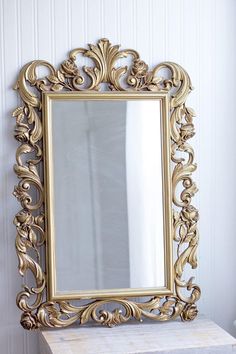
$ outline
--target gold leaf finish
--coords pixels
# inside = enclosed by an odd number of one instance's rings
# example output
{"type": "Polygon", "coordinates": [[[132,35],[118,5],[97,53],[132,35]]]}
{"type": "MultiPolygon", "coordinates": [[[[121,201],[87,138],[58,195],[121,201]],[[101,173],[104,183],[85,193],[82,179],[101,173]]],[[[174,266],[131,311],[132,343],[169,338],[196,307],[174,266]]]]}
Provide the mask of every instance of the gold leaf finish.
{"type": "Polygon", "coordinates": [[[193,122],[194,113],[192,109],[186,106],[185,101],[192,88],[190,78],[184,69],[177,64],[169,62],[160,63],[153,70],[149,70],[148,65],[139,58],[139,54],[133,49],[120,50],[118,45],[113,45],[106,39],[100,39],[96,45],[89,45],[89,49],[79,48],[71,51],[67,60],[57,69],[47,62],[40,60],[33,61],[25,65],[20,72],[15,88],[19,91],[23,104],[12,113],[16,120],[15,137],[20,144],[16,152],[16,162],[14,169],[20,183],[14,188],[14,194],[20,203],[22,208],[15,217],[14,222],[17,230],[16,243],[16,249],[19,261],[19,272],[24,277],[29,270],[35,279],[35,284],[31,287],[24,283],[23,290],[17,295],[17,305],[23,311],[21,323],[26,330],[35,329],[41,326],[50,327],[65,327],[77,321],[82,325],[91,319],[103,325],[112,326],[128,321],[132,317],[139,321],[146,317],[154,320],[163,321],[174,319],[179,316],[186,321],[194,319],[197,314],[196,302],[200,297],[200,289],[193,281],[193,277],[187,280],[183,278],[184,267],[188,264],[195,269],[197,264],[198,229],[197,231],[198,212],[192,204],[192,199],[197,191],[196,185],[192,179],[192,174],[196,169],[193,148],[188,144],[188,140],[195,134],[193,122]],[[146,302],[135,302],[128,298],[124,299],[119,297],[102,299],[88,300],[87,304],[79,306],[73,305],[67,301],[47,302],[46,297],[46,278],[43,261],[40,257],[42,247],[45,253],[44,200],[43,178],[40,173],[42,161],[42,92],[49,92],[93,90],[101,90],[101,83],[106,83],[109,90],[118,91],[151,91],[170,93],[171,156],[173,163],[172,181],[173,217],[173,240],[177,245],[174,268],[175,291],[173,296],[160,296],[152,297],[146,302]],[[81,68],[77,66],[78,55],[90,58],[95,66],[81,68]],[[39,78],[37,74],[37,68],[43,66],[48,72],[44,78],[39,78]],[[117,67],[117,61],[122,62],[123,57],[131,59],[131,64],[117,67]],[[113,311],[108,311],[104,305],[111,303],[118,305],[113,311]],[[182,184],[182,191],[177,194],[177,187],[182,184]],[[165,72],[165,79],[160,75],[161,71],[165,72]]]}

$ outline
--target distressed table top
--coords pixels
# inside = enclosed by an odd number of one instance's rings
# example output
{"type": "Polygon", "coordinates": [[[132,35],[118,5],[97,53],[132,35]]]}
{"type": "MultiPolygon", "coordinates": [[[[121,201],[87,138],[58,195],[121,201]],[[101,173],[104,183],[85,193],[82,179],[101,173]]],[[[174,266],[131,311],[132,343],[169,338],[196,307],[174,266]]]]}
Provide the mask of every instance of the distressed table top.
{"type": "Polygon", "coordinates": [[[41,330],[40,335],[40,346],[41,354],[100,354],[114,353],[119,354],[150,353],[167,354],[165,353],[178,354],[186,354],[190,353],[223,354],[236,353],[236,339],[231,336],[213,322],[207,319],[201,317],[191,322],[186,322],[174,321],[165,323],[144,321],[144,323],[131,322],[112,328],[102,327],[97,325],[72,327],[64,329],[50,330],[41,330]]]}

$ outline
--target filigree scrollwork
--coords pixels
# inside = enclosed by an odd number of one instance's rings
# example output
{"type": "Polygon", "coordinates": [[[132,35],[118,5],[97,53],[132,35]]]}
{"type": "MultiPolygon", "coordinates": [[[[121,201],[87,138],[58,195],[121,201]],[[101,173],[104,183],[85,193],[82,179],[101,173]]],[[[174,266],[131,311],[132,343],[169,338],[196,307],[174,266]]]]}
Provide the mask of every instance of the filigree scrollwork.
{"type": "Polygon", "coordinates": [[[38,322],[48,327],[65,327],[77,321],[82,325],[92,319],[100,324],[112,327],[120,323],[125,323],[132,317],[141,322],[144,317],[155,320],[164,321],[170,319],[174,319],[182,313],[184,306],[182,302],[178,298],[173,296],[174,297],[165,297],[162,299],[159,297],[155,297],[146,302],[139,302],[139,303],[126,299],[120,299],[118,298],[94,301],[86,305],[80,307],[76,307],[64,301],[57,303],[53,302],[43,303],[37,314],[38,318],[38,322]],[[112,311],[104,310],[103,305],[113,302],[118,304],[122,307],[117,308],[112,311]]]}
{"type": "Polygon", "coordinates": [[[71,51],[68,58],[56,70],[50,63],[40,60],[32,61],[22,68],[15,87],[22,98],[23,104],[14,111],[12,115],[16,118],[15,137],[19,144],[16,154],[16,162],[14,169],[20,183],[14,188],[14,194],[20,203],[22,210],[15,216],[14,223],[17,229],[16,244],[16,249],[19,261],[19,272],[23,277],[29,269],[35,278],[35,286],[31,287],[24,283],[24,289],[17,295],[17,303],[22,312],[21,325],[26,329],[34,329],[41,326],[52,327],[65,327],[77,321],[81,324],[85,323],[91,319],[103,325],[113,326],[127,321],[132,317],[139,321],[146,317],[154,320],[165,321],[180,316],[185,321],[194,319],[197,314],[196,302],[200,296],[200,288],[193,282],[193,278],[183,281],[183,272],[187,263],[194,269],[197,265],[198,229],[197,231],[198,212],[192,204],[192,199],[198,189],[192,179],[192,174],[196,168],[194,161],[194,151],[187,141],[194,136],[193,110],[185,105],[186,98],[192,89],[190,78],[184,69],[177,64],[169,62],[160,63],[151,71],[135,50],[120,50],[118,45],[113,45],[106,39],[100,39],[96,45],[89,45],[89,49],[79,48],[71,51]],[[42,159],[42,124],[41,120],[42,104],[42,92],[63,91],[101,90],[101,83],[106,83],[109,90],[120,91],[128,90],[166,92],[170,95],[171,157],[174,164],[172,175],[173,207],[173,239],[177,244],[177,253],[174,267],[175,281],[175,295],[155,297],[146,302],[135,302],[128,299],[114,298],[102,300],[98,299],[81,306],[75,306],[66,301],[52,302],[44,301],[44,296],[46,285],[46,278],[40,256],[40,248],[45,246],[44,214],[44,191],[42,179],[39,172],[42,159]],[[81,68],[77,66],[77,60],[78,54],[93,60],[94,66],[81,68]],[[126,57],[131,57],[131,65],[116,67],[117,61],[126,57]],[[48,70],[48,74],[43,78],[38,78],[37,69],[42,66],[48,70]],[[113,311],[104,310],[104,305],[108,303],[115,303],[119,306],[113,311]],[[163,78],[159,73],[164,69],[169,72],[169,77],[163,78]],[[180,184],[184,187],[178,196],[177,191],[180,184]]]}

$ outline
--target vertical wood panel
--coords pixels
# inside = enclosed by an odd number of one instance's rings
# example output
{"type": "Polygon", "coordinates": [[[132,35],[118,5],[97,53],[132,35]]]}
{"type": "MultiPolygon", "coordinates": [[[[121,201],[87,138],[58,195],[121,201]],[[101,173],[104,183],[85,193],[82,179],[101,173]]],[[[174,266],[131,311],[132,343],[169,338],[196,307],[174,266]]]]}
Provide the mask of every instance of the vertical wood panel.
{"type": "MultiPolygon", "coordinates": [[[[8,244],[6,228],[6,211],[2,209],[5,202],[4,195],[5,185],[6,183],[5,174],[0,173],[0,196],[2,201],[1,205],[0,222],[1,232],[2,236],[1,240],[3,245],[6,246],[0,248],[0,280],[5,289],[6,295],[6,300],[2,295],[0,298],[0,310],[2,314],[5,306],[4,302],[7,301],[5,305],[9,305],[9,287],[7,275],[5,270],[7,269],[7,254],[6,252],[8,244]]],[[[5,74],[5,45],[4,41],[5,37],[5,29],[4,22],[5,10],[3,0],[1,0],[0,5],[0,27],[1,33],[0,44],[0,62],[1,74],[2,74],[0,82],[0,108],[1,116],[3,116],[5,112],[5,104],[6,100],[5,96],[5,87],[6,83],[5,74]]],[[[0,325],[0,338],[2,345],[7,353],[11,352],[10,351],[10,331],[5,329],[1,323],[0,325]]],[[[1,141],[3,141],[5,133],[3,124],[0,124],[1,141]]],[[[5,152],[3,144],[0,144],[0,153],[2,158],[5,152]]]]}
{"type": "Polygon", "coordinates": [[[86,17],[87,19],[86,9],[87,5],[85,0],[79,2],[76,0],[72,0],[71,3],[71,47],[70,49],[79,47],[86,43],[85,39],[86,27],[86,17]]]}
{"type": "MultiPolygon", "coordinates": [[[[87,0],[86,17],[86,30],[87,42],[85,43],[95,43],[98,39],[102,37],[102,28],[103,28],[101,19],[102,19],[101,11],[102,0],[87,0]]],[[[114,17],[114,13],[113,15],[110,14],[111,18],[114,17]]],[[[107,33],[106,36],[109,36],[109,33],[107,33]]]]}
{"type": "Polygon", "coordinates": [[[1,234],[3,238],[1,250],[1,289],[3,290],[4,298],[1,294],[1,313],[4,314],[4,326],[1,330],[1,352],[8,354],[10,353],[29,354],[33,351],[37,354],[37,338],[36,334],[25,332],[19,324],[20,314],[16,307],[15,297],[21,286],[22,281],[17,271],[17,262],[14,245],[16,232],[12,222],[14,215],[19,209],[14,197],[12,197],[13,186],[17,182],[13,173],[13,169],[15,150],[17,145],[12,136],[14,125],[14,121],[11,117],[11,113],[19,100],[12,88],[15,83],[16,76],[23,62],[30,60],[35,57],[34,22],[34,12],[33,3],[22,2],[13,0],[15,1],[1,1],[1,16],[3,17],[1,23],[2,28],[1,33],[3,37],[1,41],[1,80],[2,88],[1,97],[2,101],[1,108],[2,112],[1,117],[1,125],[2,137],[1,144],[2,148],[1,153],[1,161],[4,161],[4,166],[1,170],[1,215],[3,219],[1,223],[1,234]],[[26,12],[29,17],[29,21],[22,21],[26,12]]]}
{"type": "Polygon", "coordinates": [[[201,134],[200,138],[202,143],[197,146],[199,153],[199,165],[201,170],[199,176],[199,187],[203,195],[209,195],[209,199],[207,203],[200,197],[199,207],[202,211],[201,220],[201,227],[202,233],[206,235],[202,242],[202,247],[200,250],[201,270],[207,267],[209,272],[201,272],[202,286],[202,290],[205,295],[201,300],[202,307],[208,316],[214,316],[214,309],[215,305],[213,301],[208,300],[214,298],[215,287],[213,283],[214,271],[215,226],[215,222],[209,222],[212,217],[212,211],[214,208],[214,188],[216,175],[214,143],[215,139],[215,99],[214,95],[209,94],[209,85],[208,80],[211,79],[210,88],[210,92],[214,91],[215,81],[215,74],[213,70],[212,54],[215,56],[216,53],[213,54],[213,45],[214,37],[213,30],[215,18],[213,16],[213,11],[214,1],[212,3],[201,1],[201,22],[199,28],[199,35],[201,42],[201,53],[208,53],[208,55],[201,55],[199,61],[201,72],[199,84],[199,91],[200,104],[198,108],[199,122],[199,129],[201,129],[201,134]],[[205,173],[203,168],[208,168],[208,171],[214,171],[214,173],[205,173]],[[209,26],[209,18],[211,18],[211,26],[209,26]],[[204,249],[208,250],[207,257],[204,249]],[[211,127],[210,132],[208,127],[211,127]],[[207,140],[207,146],[205,143],[207,140]]]}
{"type": "Polygon", "coordinates": [[[167,60],[166,55],[166,39],[165,35],[166,23],[166,3],[161,0],[153,0],[152,9],[152,19],[151,24],[152,40],[151,44],[152,48],[152,62],[150,63],[153,67],[155,65],[157,61],[160,62],[167,60]]]}
{"type": "Polygon", "coordinates": [[[68,9],[67,4],[68,0],[52,0],[53,1],[54,17],[54,35],[53,35],[55,59],[54,65],[57,65],[63,61],[66,57],[70,48],[69,49],[68,36],[68,9]]]}
{"type": "Polygon", "coordinates": [[[148,63],[150,62],[150,43],[149,22],[149,7],[150,1],[145,2],[141,0],[136,0],[135,6],[134,9],[135,29],[134,27],[135,33],[135,44],[134,49],[135,49],[139,52],[142,59],[148,63]]]}
{"type": "Polygon", "coordinates": [[[53,58],[52,53],[53,43],[54,39],[52,34],[51,11],[51,5],[49,0],[39,0],[41,1],[35,0],[35,5],[37,9],[37,14],[36,18],[37,24],[35,27],[35,31],[38,38],[37,40],[38,42],[37,50],[38,52],[38,56],[37,58],[43,59],[47,61],[53,62],[53,58]]]}
{"type": "Polygon", "coordinates": [[[101,1],[101,5],[102,5],[100,9],[101,22],[100,27],[101,25],[101,37],[109,38],[109,40],[113,43],[114,41],[119,42],[118,36],[119,19],[120,21],[119,10],[119,0],[114,0],[112,1],[108,0],[105,0],[101,1]],[[113,14],[113,16],[110,15],[113,14]]]}
{"type": "Polygon", "coordinates": [[[119,26],[120,30],[119,31],[119,35],[120,39],[119,44],[121,44],[123,48],[135,48],[133,44],[135,39],[134,17],[134,1],[127,1],[125,2],[120,0],[120,22],[119,26]]]}
{"type": "Polygon", "coordinates": [[[180,47],[181,39],[181,7],[182,1],[180,0],[176,0],[175,2],[175,6],[173,6],[173,1],[171,0],[166,0],[166,57],[167,55],[166,60],[177,62],[180,64],[181,50],[181,45],[180,47]]]}
{"type": "Polygon", "coordinates": [[[151,66],[161,61],[172,60],[183,65],[190,74],[195,88],[188,101],[195,109],[199,118],[196,118],[197,136],[193,141],[196,151],[199,168],[195,176],[200,188],[200,192],[194,202],[200,209],[200,265],[197,275],[203,291],[200,309],[233,334],[236,334],[231,322],[236,318],[234,301],[236,294],[236,282],[234,274],[236,267],[236,259],[234,255],[236,247],[236,219],[234,215],[236,167],[233,161],[236,122],[234,116],[235,91],[230,79],[236,58],[235,37],[236,26],[235,19],[236,2],[232,0],[221,2],[214,0],[145,0],[10,0],[0,0],[1,9],[0,70],[0,110],[1,114],[0,131],[1,136],[0,155],[2,166],[0,177],[0,201],[1,205],[0,224],[2,239],[2,246],[0,250],[0,286],[5,292],[1,294],[0,305],[1,313],[8,311],[5,321],[5,326],[1,325],[1,348],[4,354],[28,354],[37,353],[37,339],[35,334],[23,331],[18,324],[20,314],[15,305],[15,293],[20,290],[21,280],[16,270],[17,262],[14,249],[15,229],[11,220],[20,207],[11,195],[16,179],[12,172],[16,144],[11,136],[15,122],[9,116],[19,100],[11,88],[16,78],[19,68],[28,61],[39,58],[48,60],[56,65],[64,60],[70,49],[92,43],[101,37],[107,37],[115,44],[120,43],[123,48],[135,48],[151,66]]]}
{"type": "Polygon", "coordinates": [[[25,63],[31,60],[36,55],[35,51],[34,30],[34,17],[35,19],[34,10],[34,3],[33,1],[29,2],[28,0],[18,0],[18,14],[17,12],[18,20],[18,26],[17,31],[19,31],[19,35],[18,33],[19,38],[20,52],[20,58],[19,58],[21,62],[20,64],[22,67],[23,63],[25,63]],[[27,14],[27,21],[25,18],[25,14],[27,14]],[[26,45],[27,46],[27,50],[25,50],[26,45]]]}
{"type": "Polygon", "coordinates": [[[230,306],[231,300],[236,298],[236,285],[234,271],[236,268],[236,259],[235,255],[236,243],[235,231],[236,227],[236,221],[234,209],[236,194],[235,181],[236,177],[235,168],[235,111],[236,92],[233,86],[229,85],[229,79],[232,75],[232,71],[234,67],[236,58],[234,41],[236,30],[235,16],[236,12],[236,1],[229,1],[227,7],[225,3],[215,1],[213,12],[214,20],[212,28],[212,32],[216,34],[213,43],[212,53],[210,54],[212,62],[211,64],[214,77],[212,94],[214,103],[213,112],[215,140],[213,142],[214,169],[215,173],[213,184],[214,193],[212,207],[215,216],[213,240],[214,244],[213,265],[214,270],[212,280],[212,285],[219,298],[229,301],[224,311],[224,317],[219,306],[212,309],[215,320],[236,335],[235,327],[234,329],[231,322],[236,318],[236,310],[235,306],[230,306]]]}

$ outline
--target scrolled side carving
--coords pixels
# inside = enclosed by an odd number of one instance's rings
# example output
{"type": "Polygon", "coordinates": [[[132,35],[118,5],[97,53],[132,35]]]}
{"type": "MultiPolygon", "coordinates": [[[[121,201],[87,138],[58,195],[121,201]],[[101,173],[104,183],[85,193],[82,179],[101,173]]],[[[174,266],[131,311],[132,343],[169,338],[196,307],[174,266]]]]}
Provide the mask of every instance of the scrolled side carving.
{"type": "Polygon", "coordinates": [[[20,72],[15,88],[19,91],[23,104],[12,113],[16,120],[15,137],[19,144],[16,154],[16,162],[14,169],[19,181],[14,190],[14,194],[20,203],[22,210],[15,216],[14,223],[17,229],[16,244],[16,250],[19,261],[19,271],[23,278],[27,271],[31,271],[35,279],[35,285],[30,287],[25,283],[22,290],[17,297],[17,305],[23,311],[21,321],[22,326],[26,329],[35,329],[41,326],[50,327],[65,327],[77,321],[81,324],[86,323],[91,319],[103,325],[112,326],[126,322],[132,317],[139,321],[146,317],[154,320],[163,321],[174,319],[179,316],[186,321],[194,319],[197,314],[196,302],[200,296],[200,289],[193,281],[192,277],[187,280],[183,279],[184,268],[187,263],[194,269],[197,265],[196,253],[198,244],[198,235],[197,224],[199,216],[197,210],[192,204],[192,199],[197,191],[196,185],[192,178],[192,173],[197,169],[194,160],[194,151],[187,141],[195,135],[193,120],[195,112],[185,104],[188,95],[192,89],[191,81],[185,70],[176,63],[166,62],[159,64],[152,71],[135,50],[130,49],[120,50],[118,45],[113,45],[106,39],[100,39],[96,45],[89,45],[88,49],[78,48],[71,51],[68,58],[56,69],[50,63],[40,60],[33,61],[25,65],[20,72]],[[174,266],[175,282],[175,294],[171,296],[152,297],[148,302],[135,302],[128,299],[115,298],[103,300],[98,299],[81,306],[75,306],[66,301],[54,302],[45,301],[46,278],[40,256],[40,248],[45,246],[44,211],[44,193],[43,180],[39,172],[43,157],[42,146],[42,92],[48,92],[94,90],[101,90],[101,83],[106,83],[109,90],[120,91],[128,90],[165,92],[170,94],[171,158],[174,166],[172,174],[173,206],[173,239],[177,245],[177,252],[174,266]],[[79,54],[93,60],[94,66],[81,68],[76,65],[79,54]],[[117,61],[126,57],[131,57],[131,64],[117,67],[117,61]],[[46,76],[41,79],[38,75],[38,67],[44,67],[48,72],[46,76]],[[112,311],[105,310],[104,305],[108,303],[118,304],[116,308],[112,311]],[[177,195],[178,185],[182,185],[181,194],[177,195]],[[168,75],[161,76],[162,71],[168,72],[168,75]]]}

